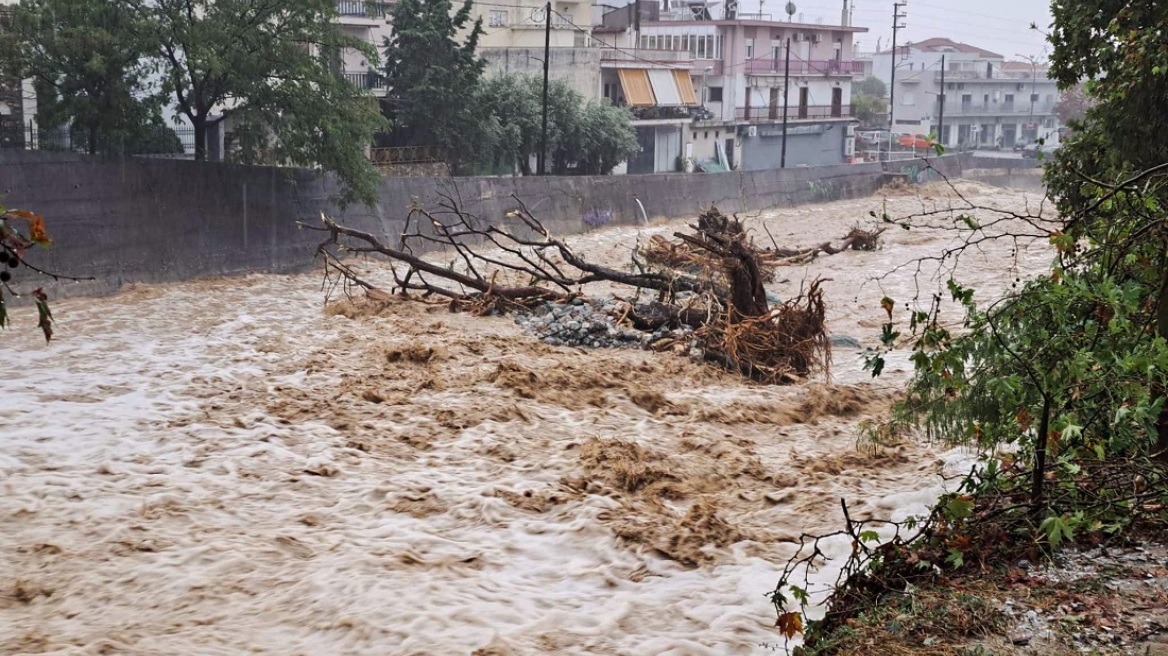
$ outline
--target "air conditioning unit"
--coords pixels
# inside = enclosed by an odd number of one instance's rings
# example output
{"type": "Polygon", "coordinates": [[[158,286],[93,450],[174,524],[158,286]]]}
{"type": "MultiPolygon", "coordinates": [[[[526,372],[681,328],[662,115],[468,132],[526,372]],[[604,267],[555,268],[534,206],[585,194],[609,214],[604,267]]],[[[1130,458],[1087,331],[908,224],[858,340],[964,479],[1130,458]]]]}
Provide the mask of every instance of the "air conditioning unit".
{"type": "Polygon", "coordinates": [[[796,32],[794,35],[794,42],[802,42],[806,40],[806,35],[801,32],[796,32]]]}
{"type": "Polygon", "coordinates": [[[752,138],[758,136],[758,131],[757,126],[749,126],[747,129],[747,136],[752,138]]]}
{"type": "Polygon", "coordinates": [[[852,138],[847,138],[844,143],[844,157],[855,157],[855,140],[852,138]]]}
{"type": "Polygon", "coordinates": [[[811,36],[811,41],[814,43],[820,43],[822,40],[822,35],[819,33],[813,33],[811,36]]]}
{"type": "Polygon", "coordinates": [[[849,138],[855,137],[856,131],[856,125],[847,125],[845,128],[845,136],[849,138]]]}

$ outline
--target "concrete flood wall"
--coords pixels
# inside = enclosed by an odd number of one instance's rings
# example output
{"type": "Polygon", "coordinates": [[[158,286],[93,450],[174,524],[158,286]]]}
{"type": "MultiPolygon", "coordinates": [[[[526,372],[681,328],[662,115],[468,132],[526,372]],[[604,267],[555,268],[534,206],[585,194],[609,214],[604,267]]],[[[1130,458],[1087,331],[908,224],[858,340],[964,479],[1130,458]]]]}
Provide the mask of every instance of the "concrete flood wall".
{"type": "MultiPolygon", "coordinates": [[[[297,228],[296,220],[314,220],[322,211],[345,223],[395,242],[412,203],[435,209],[444,195],[457,199],[462,209],[484,221],[502,223],[520,200],[556,234],[575,234],[597,226],[639,223],[639,199],[650,219],[692,216],[712,203],[729,213],[871,195],[884,183],[886,169],[880,163],[709,174],[672,174],[635,176],[516,178],[384,178],[375,205],[340,208],[331,200],[338,189],[329,177],[310,170],[138,158],[108,159],[76,155],[9,150],[0,152],[0,190],[8,207],[30,208],[44,215],[54,247],[34,254],[29,260],[53,271],[97,278],[95,282],[44,285],[56,296],[110,293],[127,283],[180,281],[199,277],[260,272],[291,272],[307,269],[323,234],[297,228]]],[[[964,163],[959,156],[930,161],[949,175],[959,175],[964,163]]],[[[890,170],[895,172],[906,163],[898,162],[890,170]]]]}

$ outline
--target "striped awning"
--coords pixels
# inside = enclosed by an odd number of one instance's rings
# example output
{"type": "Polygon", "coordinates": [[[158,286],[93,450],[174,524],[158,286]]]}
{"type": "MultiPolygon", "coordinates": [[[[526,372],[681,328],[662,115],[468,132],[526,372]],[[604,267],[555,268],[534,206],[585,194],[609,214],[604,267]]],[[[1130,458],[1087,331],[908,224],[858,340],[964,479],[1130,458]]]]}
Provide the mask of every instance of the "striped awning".
{"type": "Polygon", "coordinates": [[[618,69],[618,75],[627,104],[632,107],[649,107],[657,105],[657,101],[654,95],[654,91],[647,71],[643,69],[623,69],[618,69]]]}
{"type": "Polygon", "coordinates": [[[648,70],[648,74],[658,106],[663,107],[676,107],[682,105],[682,100],[672,70],[661,69],[648,70]]]}
{"type": "Polygon", "coordinates": [[[682,103],[688,106],[697,106],[699,102],[696,96],[694,84],[689,70],[672,70],[682,103]]]}

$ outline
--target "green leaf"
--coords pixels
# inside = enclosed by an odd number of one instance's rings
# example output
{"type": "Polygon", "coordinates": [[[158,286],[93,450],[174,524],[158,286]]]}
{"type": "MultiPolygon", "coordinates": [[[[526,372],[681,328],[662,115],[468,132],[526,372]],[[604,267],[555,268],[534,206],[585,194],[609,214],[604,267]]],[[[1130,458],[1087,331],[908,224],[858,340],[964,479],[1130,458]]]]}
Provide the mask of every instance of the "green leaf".
{"type": "Polygon", "coordinates": [[[53,330],[52,326],[53,320],[47,301],[47,297],[42,290],[38,289],[33,292],[38,315],[38,326],[42,331],[47,342],[51,341],[53,330]]]}
{"type": "Polygon", "coordinates": [[[951,548],[946,558],[945,562],[951,565],[954,569],[958,569],[962,567],[964,563],[964,554],[959,549],[951,548]]]}
{"type": "Polygon", "coordinates": [[[803,606],[806,606],[810,601],[808,592],[803,588],[791,585],[793,586],[789,586],[793,598],[803,606]]]}
{"type": "Polygon", "coordinates": [[[1056,548],[1064,541],[1068,541],[1073,540],[1073,529],[1063,517],[1059,516],[1049,516],[1040,524],[1040,529],[1046,536],[1051,548],[1056,548]]]}
{"type": "Polygon", "coordinates": [[[947,502],[945,507],[947,516],[953,519],[962,519],[971,516],[974,505],[974,501],[963,499],[958,497],[954,497],[947,502]]]}
{"type": "Polygon", "coordinates": [[[861,542],[871,542],[879,540],[879,535],[876,531],[868,530],[860,533],[858,537],[861,542]]]}

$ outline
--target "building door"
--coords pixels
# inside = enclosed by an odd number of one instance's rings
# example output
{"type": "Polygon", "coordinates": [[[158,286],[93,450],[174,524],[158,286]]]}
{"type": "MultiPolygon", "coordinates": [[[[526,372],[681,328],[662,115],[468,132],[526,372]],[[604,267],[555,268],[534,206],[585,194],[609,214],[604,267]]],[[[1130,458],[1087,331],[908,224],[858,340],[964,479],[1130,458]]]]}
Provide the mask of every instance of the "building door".
{"type": "Polygon", "coordinates": [[[969,145],[970,141],[971,127],[970,125],[958,125],[958,147],[969,145]]]}
{"type": "Polygon", "coordinates": [[[635,129],[640,151],[629,159],[627,165],[627,173],[632,174],[642,174],[654,172],[656,136],[654,127],[636,127],[635,129]]]}
{"type": "Polygon", "coordinates": [[[655,159],[654,172],[663,173],[678,171],[678,161],[682,154],[681,131],[678,127],[657,127],[656,132],[655,159]]]}
{"type": "Polygon", "coordinates": [[[1011,148],[1015,145],[1017,138],[1016,124],[1004,124],[1001,126],[1002,132],[1002,136],[1003,148],[1011,148]]]}
{"type": "Polygon", "coordinates": [[[802,70],[808,70],[807,62],[811,60],[810,53],[811,43],[807,41],[802,41],[797,43],[797,56],[802,70]]]}
{"type": "Polygon", "coordinates": [[[809,87],[799,87],[799,94],[798,118],[805,119],[808,117],[809,93],[809,87]]]}
{"type": "Polygon", "coordinates": [[[735,166],[735,152],[734,148],[735,144],[735,140],[731,138],[725,140],[725,152],[729,169],[733,170],[735,166]]]}
{"type": "Polygon", "coordinates": [[[778,118],[779,114],[779,95],[780,89],[776,87],[771,87],[769,91],[769,118],[773,120],[778,118]]]}
{"type": "Polygon", "coordinates": [[[842,88],[832,88],[831,113],[831,117],[842,117],[842,88]]]}

